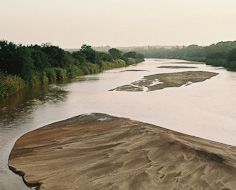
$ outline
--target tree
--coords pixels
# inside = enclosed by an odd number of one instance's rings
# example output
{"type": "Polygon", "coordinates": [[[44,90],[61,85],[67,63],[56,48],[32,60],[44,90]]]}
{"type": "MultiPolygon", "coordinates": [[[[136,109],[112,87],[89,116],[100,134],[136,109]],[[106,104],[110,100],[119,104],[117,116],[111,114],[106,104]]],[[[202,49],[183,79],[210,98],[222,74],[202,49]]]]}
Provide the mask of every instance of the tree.
{"type": "Polygon", "coordinates": [[[93,63],[97,63],[99,62],[98,57],[95,50],[91,48],[93,47],[86,45],[82,45],[81,50],[80,48],[80,52],[81,52],[86,56],[86,60],[93,63]]]}
{"type": "Polygon", "coordinates": [[[232,70],[236,70],[236,48],[232,50],[231,50],[228,56],[228,68],[232,70]]]}
{"type": "Polygon", "coordinates": [[[16,45],[10,42],[9,43],[6,41],[0,41],[0,70],[1,70],[8,73],[9,74],[17,74],[21,71],[21,67],[20,66],[17,62],[17,49],[18,49],[16,45]]]}
{"type": "Polygon", "coordinates": [[[26,47],[18,47],[17,56],[17,62],[20,67],[20,70],[18,74],[24,79],[28,81],[31,79],[34,74],[35,68],[34,64],[34,60],[32,59],[30,49],[26,47]]]}
{"type": "Polygon", "coordinates": [[[46,53],[42,51],[40,46],[34,45],[36,46],[32,46],[28,47],[31,49],[31,56],[34,61],[35,69],[36,67],[37,71],[42,71],[46,68],[51,66],[50,65],[48,57],[46,53]]]}
{"type": "Polygon", "coordinates": [[[128,52],[123,55],[125,58],[134,58],[134,60],[137,56],[137,53],[135,52],[128,52]]]}
{"type": "Polygon", "coordinates": [[[97,54],[100,60],[103,61],[112,61],[112,56],[110,54],[103,52],[97,52],[97,54]]]}
{"type": "Polygon", "coordinates": [[[115,48],[110,48],[112,49],[108,49],[110,50],[108,51],[110,55],[111,55],[113,59],[120,59],[122,56],[122,52],[119,50],[115,48]]]}
{"type": "Polygon", "coordinates": [[[80,66],[81,65],[86,63],[86,56],[83,52],[79,51],[74,52],[72,54],[73,58],[74,58],[79,61],[80,66]]]}
{"type": "Polygon", "coordinates": [[[229,62],[234,61],[236,61],[236,48],[232,50],[231,50],[228,55],[228,60],[229,62]]]}
{"type": "Polygon", "coordinates": [[[47,45],[43,45],[45,46],[42,46],[42,51],[48,56],[49,60],[50,66],[55,67],[62,67],[62,68],[67,66],[69,65],[69,61],[67,56],[64,50],[56,46],[47,45]]]}

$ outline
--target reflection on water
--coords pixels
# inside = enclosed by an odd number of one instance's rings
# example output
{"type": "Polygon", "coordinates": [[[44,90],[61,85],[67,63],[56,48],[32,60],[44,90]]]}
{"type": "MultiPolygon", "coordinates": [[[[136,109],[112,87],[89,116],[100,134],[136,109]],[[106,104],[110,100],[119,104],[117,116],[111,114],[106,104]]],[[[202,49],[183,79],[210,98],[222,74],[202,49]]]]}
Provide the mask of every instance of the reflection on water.
{"type": "Polygon", "coordinates": [[[133,119],[157,125],[188,134],[234,145],[236,145],[236,138],[235,140],[236,129],[235,125],[236,119],[236,103],[234,99],[236,96],[236,73],[213,67],[202,64],[192,64],[191,66],[198,68],[182,68],[174,69],[156,68],[159,66],[170,66],[179,62],[184,66],[188,66],[185,61],[171,60],[148,59],[143,63],[133,66],[127,68],[115,69],[99,74],[82,77],[71,83],[58,86],[40,87],[33,90],[24,91],[5,101],[1,102],[0,111],[0,189],[16,190],[26,189],[21,180],[15,175],[10,172],[7,165],[8,157],[15,140],[25,133],[53,122],[61,120],[84,113],[99,112],[133,119]],[[161,90],[150,92],[125,92],[109,91],[109,90],[141,79],[145,76],[160,73],[165,73],[185,71],[196,71],[200,70],[220,73],[217,76],[203,82],[176,88],[168,88],[161,90]],[[126,70],[139,70],[139,72],[120,72],[126,70]]]}
{"type": "Polygon", "coordinates": [[[16,119],[18,120],[25,117],[27,115],[31,114],[37,106],[43,105],[45,103],[56,103],[60,101],[64,101],[66,97],[67,92],[61,88],[55,85],[52,85],[48,86],[44,86],[46,87],[41,86],[30,89],[23,90],[19,93],[5,100],[1,100],[0,103],[0,127],[5,127],[10,123],[16,119]]]}
{"type": "Polygon", "coordinates": [[[26,89],[12,96],[7,99],[0,101],[0,189],[15,190],[22,190],[29,189],[23,182],[23,180],[18,176],[12,173],[8,168],[7,164],[8,160],[8,156],[13,145],[15,140],[21,135],[26,132],[33,128],[33,126],[26,127],[28,122],[32,120],[29,118],[33,118],[33,113],[37,111],[38,108],[43,106],[46,104],[55,104],[62,101],[65,101],[67,94],[67,92],[61,88],[55,85],[48,86],[39,86],[32,89],[26,89]]]}
{"type": "Polygon", "coordinates": [[[91,76],[82,76],[77,78],[76,81],[94,81],[99,80],[99,77],[98,76],[94,76],[90,75],[91,76]]]}

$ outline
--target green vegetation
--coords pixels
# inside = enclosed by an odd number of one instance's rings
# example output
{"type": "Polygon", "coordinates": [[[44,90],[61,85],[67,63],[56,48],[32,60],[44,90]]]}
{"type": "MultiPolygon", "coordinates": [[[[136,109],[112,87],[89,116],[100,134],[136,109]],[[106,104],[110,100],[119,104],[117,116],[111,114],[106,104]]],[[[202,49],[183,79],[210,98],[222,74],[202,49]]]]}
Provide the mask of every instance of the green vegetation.
{"type": "Polygon", "coordinates": [[[0,73],[0,98],[3,98],[8,96],[25,87],[25,82],[19,77],[15,75],[7,75],[1,72],[0,73]]]}
{"type": "Polygon", "coordinates": [[[67,81],[81,75],[92,74],[101,72],[104,70],[121,67],[140,62],[144,60],[144,56],[136,52],[123,53],[119,50],[114,48],[110,49],[108,53],[95,51],[91,46],[83,45],[80,50],[70,53],[58,47],[49,44],[25,46],[21,45],[17,45],[11,42],[4,41],[0,41],[0,97],[6,97],[26,87],[32,87],[38,85],[43,85],[51,83],[67,81]]]}
{"type": "Polygon", "coordinates": [[[216,44],[211,44],[213,45],[203,47],[203,46],[192,45],[184,47],[165,47],[167,48],[159,47],[145,47],[133,48],[136,52],[142,53],[148,58],[163,58],[178,59],[182,59],[192,61],[196,61],[205,62],[210,65],[217,66],[222,66],[230,70],[232,70],[236,71],[236,41],[230,41],[226,42],[220,42],[216,44]]]}

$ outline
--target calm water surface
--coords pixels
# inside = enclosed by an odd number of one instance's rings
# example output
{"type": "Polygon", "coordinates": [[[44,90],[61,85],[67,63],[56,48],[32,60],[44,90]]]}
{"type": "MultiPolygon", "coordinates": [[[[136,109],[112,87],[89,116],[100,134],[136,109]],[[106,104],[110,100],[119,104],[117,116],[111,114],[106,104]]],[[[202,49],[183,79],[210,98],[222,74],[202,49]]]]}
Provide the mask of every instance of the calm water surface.
{"type": "Polygon", "coordinates": [[[21,178],[12,173],[8,168],[8,160],[9,154],[15,142],[22,134],[50,123],[68,118],[80,114],[96,112],[105,113],[117,116],[125,117],[161,126],[170,129],[192,135],[236,146],[236,105],[236,72],[229,72],[224,69],[203,65],[205,64],[193,64],[198,68],[184,69],[165,69],[156,67],[163,65],[178,65],[179,60],[169,60],[147,59],[146,61],[137,65],[119,69],[111,70],[100,74],[83,77],[72,83],[58,86],[53,85],[48,88],[40,88],[21,93],[1,103],[0,108],[0,190],[19,190],[28,189],[23,183],[21,178]],[[108,91],[111,89],[140,79],[144,76],[159,73],[182,71],[210,71],[219,73],[219,75],[213,78],[203,82],[177,88],[168,88],[161,90],[150,92],[124,92],[108,91]],[[131,71],[121,72],[130,69],[145,70],[143,71],[131,71]]]}

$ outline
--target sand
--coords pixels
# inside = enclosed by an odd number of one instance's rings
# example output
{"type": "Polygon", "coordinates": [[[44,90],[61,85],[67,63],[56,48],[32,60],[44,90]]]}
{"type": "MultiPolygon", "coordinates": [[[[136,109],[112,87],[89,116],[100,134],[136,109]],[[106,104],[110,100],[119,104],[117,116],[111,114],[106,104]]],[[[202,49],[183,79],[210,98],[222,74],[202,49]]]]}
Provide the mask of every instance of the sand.
{"type": "Polygon", "coordinates": [[[25,181],[29,185],[36,185],[38,189],[57,190],[150,190],[168,190],[172,189],[197,190],[217,190],[236,189],[236,147],[218,143],[186,135],[148,124],[123,118],[113,117],[108,115],[95,113],[90,115],[82,115],[63,121],[52,124],[28,133],[22,136],[16,143],[9,158],[9,166],[15,172],[22,175],[25,181]]]}
{"type": "Polygon", "coordinates": [[[130,69],[121,71],[119,72],[135,72],[146,71],[148,70],[135,69],[130,69]]]}
{"type": "Polygon", "coordinates": [[[160,66],[156,68],[161,68],[174,69],[187,69],[196,68],[198,67],[186,66],[160,66]]]}
{"type": "Polygon", "coordinates": [[[131,83],[131,84],[120,86],[114,89],[109,90],[112,91],[128,91],[132,92],[145,91],[153,91],[171,87],[180,87],[184,85],[190,85],[193,83],[202,82],[215,76],[219,74],[218,73],[203,71],[187,71],[183,72],[165,73],[164,73],[145,76],[140,80],[131,83]]]}

